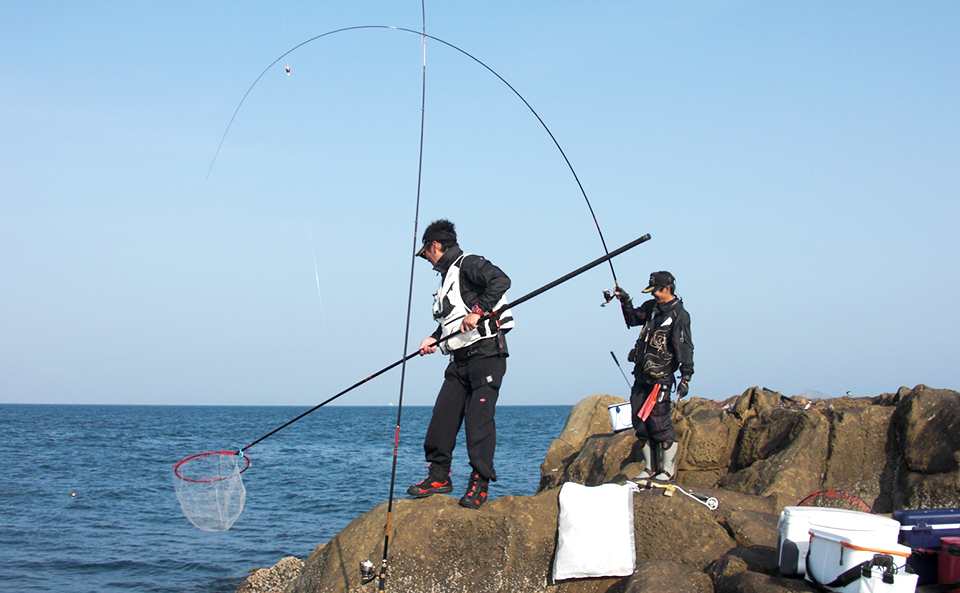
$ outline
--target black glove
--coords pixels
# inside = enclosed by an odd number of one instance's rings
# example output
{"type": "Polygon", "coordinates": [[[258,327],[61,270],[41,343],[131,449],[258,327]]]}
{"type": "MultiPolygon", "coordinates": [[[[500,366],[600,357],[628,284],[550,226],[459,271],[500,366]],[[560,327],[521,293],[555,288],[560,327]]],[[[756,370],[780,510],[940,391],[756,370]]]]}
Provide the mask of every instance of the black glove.
{"type": "Polygon", "coordinates": [[[689,379],[682,379],[677,387],[678,399],[681,399],[687,395],[689,391],[689,379]]]}
{"type": "Polygon", "coordinates": [[[627,358],[628,362],[636,362],[636,348],[634,348],[628,351],[627,358]]]}
{"type": "Polygon", "coordinates": [[[619,287],[617,287],[614,292],[615,296],[622,302],[620,303],[626,303],[631,301],[631,297],[626,291],[619,287]]]}

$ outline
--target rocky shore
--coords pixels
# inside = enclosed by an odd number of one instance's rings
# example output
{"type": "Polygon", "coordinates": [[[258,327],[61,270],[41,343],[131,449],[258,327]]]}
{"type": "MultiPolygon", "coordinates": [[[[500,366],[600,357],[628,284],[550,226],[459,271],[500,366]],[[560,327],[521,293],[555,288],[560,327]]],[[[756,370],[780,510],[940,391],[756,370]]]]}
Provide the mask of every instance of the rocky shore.
{"type": "MultiPolygon", "coordinates": [[[[492,500],[478,511],[462,509],[451,496],[436,496],[421,500],[395,499],[391,521],[389,590],[409,592],[640,593],[774,593],[814,590],[801,579],[780,577],[777,565],[777,520],[781,510],[819,492],[843,492],[847,498],[816,497],[811,502],[838,507],[856,500],[881,514],[904,508],[960,507],[960,392],[919,386],[873,397],[806,400],[755,387],[723,402],[693,398],[675,406],[673,418],[681,444],[678,483],[719,499],[715,512],[684,496],[663,497],[663,490],[644,490],[633,496],[637,567],[632,577],[551,581],[551,568],[556,544],[559,488],[567,481],[591,486],[623,481],[641,471],[632,430],[612,433],[607,406],[624,400],[611,395],[593,395],[573,407],[562,434],[553,442],[542,464],[540,487],[534,496],[507,496],[492,500]]],[[[361,585],[358,566],[366,558],[380,564],[387,507],[385,502],[357,518],[301,564],[288,557],[273,567],[255,572],[237,593],[344,593],[376,590],[376,581],[361,585]]]]}

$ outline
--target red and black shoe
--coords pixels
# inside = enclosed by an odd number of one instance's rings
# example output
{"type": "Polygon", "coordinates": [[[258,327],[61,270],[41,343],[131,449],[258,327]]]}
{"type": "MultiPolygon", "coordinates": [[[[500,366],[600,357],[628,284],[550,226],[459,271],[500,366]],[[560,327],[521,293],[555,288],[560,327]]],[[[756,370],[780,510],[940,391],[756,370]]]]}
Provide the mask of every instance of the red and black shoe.
{"type": "Polygon", "coordinates": [[[467,508],[478,509],[485,501],[487,497],[488,487],[488,480],[482,477],[474,470],[471,475],[467,490],[464,496],[459,501],[460,506],[467,508]]]}
{"type": "Polygon", "coordinates": [[[434,494],[443,494],[452,492],[453,488],[449,473],[445,474],[436,473],[431,466],[431,471],[427,478],[419,483],[410,486],[407,490],[408,494],[416,498],[421,498],[430,496],[434,494]]]}

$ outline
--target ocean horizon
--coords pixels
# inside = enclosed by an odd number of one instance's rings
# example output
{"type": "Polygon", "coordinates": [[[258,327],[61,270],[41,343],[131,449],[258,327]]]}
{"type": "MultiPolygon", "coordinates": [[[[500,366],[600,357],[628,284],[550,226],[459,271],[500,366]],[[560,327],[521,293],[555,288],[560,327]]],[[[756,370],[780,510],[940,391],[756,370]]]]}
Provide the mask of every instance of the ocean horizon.
{"type": "MultiPolygon", "coordinates": [[[[247,498],[241,516],[228,532],[204,532],[191,525],[182,513],[174,491],[173,463],[194,454],[214,450],[238,450],[311,408],[305,406],[140,405],[95,404],[0,404],[0,427],[10,443],[12,470],[0,486],[0,589],[23,591],[174,592],[233,592],[252,569],[271,566],[285,556],[304,558],[318,545],[326,542],[356,517],[389,499],[397,406],[324,406],[245,451],[253,463],[242,476],[247,498]]],[[[539,467],[551,443],[560,433],[572,406],[499,406],[497,416],[498,446],[495,460],[499,481],[491,483],[490,496],[533,495],[539,483],[539,467]]],[[[425,476],[422,442],[432,406],[403,406],[394,498],[407,498],[406,487],[425,476]]],[[[461,430],[452,467],[455,497],[461,496],[470,472],[461,430]]]]}

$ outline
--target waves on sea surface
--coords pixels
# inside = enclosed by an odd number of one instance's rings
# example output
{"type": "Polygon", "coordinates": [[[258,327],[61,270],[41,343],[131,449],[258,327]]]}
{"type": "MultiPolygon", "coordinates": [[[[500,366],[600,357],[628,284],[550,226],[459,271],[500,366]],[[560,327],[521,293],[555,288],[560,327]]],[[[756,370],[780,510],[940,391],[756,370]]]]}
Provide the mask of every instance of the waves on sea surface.
{"type": "MultiPolygon", "coordinates": [[[[242,515],[228,532],[214,533],[197,530],[184,517],[174,494],[172,466],[179,459],[207,450],[238,449],[301,413],[305,408],[281,407],[0,405],[0,428],[8,445],[6,477],[0,484],[0,591],[233,592],[251,568],[268,566],[289,555],[305,558],[315,546],[328,540],[355,517],[389,498],[396,408],[326,406],[248,450],[253,465],[243,476],[248,497],[242,515]]],[[[491,484],[490,497],[533,494],[539,482],[539,466],[552,440],[561,433],[570,406],[499,406],[497,413],[498,446],[496,460],[499,481],[491,484]]],[[[422,441],[431,410],[427,407],[404,407],[394,496],[405,497],[406,487],[424,476],[422,441]]],[[[454,495],[460,496],[470,472],[461,433],[453,467],[454,495]]]]}

